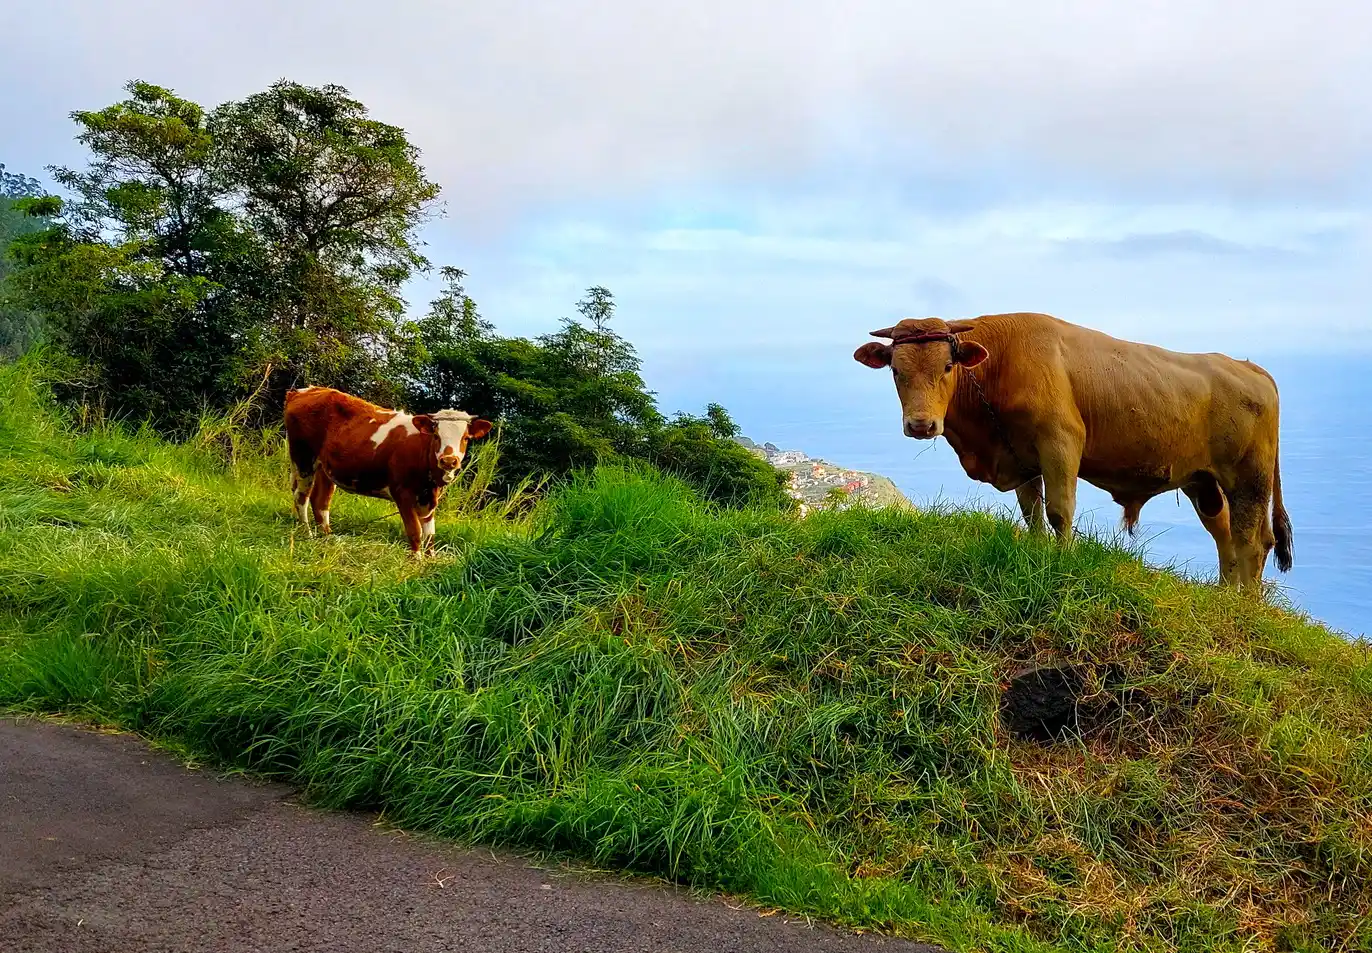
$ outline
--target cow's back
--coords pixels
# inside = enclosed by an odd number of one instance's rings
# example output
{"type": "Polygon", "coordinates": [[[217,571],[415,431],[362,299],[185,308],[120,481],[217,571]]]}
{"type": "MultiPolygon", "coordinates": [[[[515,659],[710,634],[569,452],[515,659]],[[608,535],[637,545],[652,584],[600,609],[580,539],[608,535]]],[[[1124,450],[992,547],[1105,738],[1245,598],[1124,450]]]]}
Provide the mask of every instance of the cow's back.
{"type": "MultiPolygon", "coordinates": [[[[341,456],[356,456],[358,450],[366,444],[367,437],[375,430],[378,419],[393,413],[352,395],[328,388],[311,387],[287,392],[283,416],[287,438],[293,457],[307,452],[311,458],[337,458],[341,456]]],[[[377,448],[368,447],[367,458],[375,458],[377,448]]]]}
{"type": "Polygon", "coordinates": [[[1082,473],[1151,468],[1164,459],[1179,469],[1208,467],[1215,459],[1242,456],[1250,445],[1276,441],[1277,391],[1270,375],[1257,365],[1216,353],[1185,353],[1118,338],[1046,315],[1026,313],[984,316],[976,321],[978,332],[968,336],[1007,353],[1008,390],[1021,395],[1031,404],[1036,426],[1056,425],[1065,420],[1085,431],[1082,473]]]}
{"type": "Polygon", "coordinates": [[[333,427],[336,413],[346,395],[328,388],[316,387],[307,387],[296,390],[288,390],[285,396],[283,418],[288,442],[294,447],[298,446],[307,447],[315,457],[320,453],[333,427]]]}

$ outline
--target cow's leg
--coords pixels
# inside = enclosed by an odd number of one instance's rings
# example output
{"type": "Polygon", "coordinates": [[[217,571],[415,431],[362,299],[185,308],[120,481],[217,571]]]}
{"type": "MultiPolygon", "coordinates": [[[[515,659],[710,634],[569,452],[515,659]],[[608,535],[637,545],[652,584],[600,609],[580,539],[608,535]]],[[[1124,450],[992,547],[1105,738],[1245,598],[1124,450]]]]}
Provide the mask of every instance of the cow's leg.
{"type": "Polygon", "coordinates": [[[421,522],[413,493],[397,492],[394,496],[412,554],[417,558],[422,558],[422,529],[421,522]]]}
{"type": "Polygon", "coordinates": [[[1043,481],[1041,477],[1037,477],[1019,487],[1015,491],[1022,515],[1030,532],[1036,534],[1042,533],[1045,529],[1044,516],[1043,481]]]}
{"type": "Polygon", "coordinates": [[[1237,484],[1227,490],[1230,509],[1230,528],[1235,566],[1235,583],[1243,588],[1261,588],[1261,581],[1268,556],[1275,543],[1269,511],[1271,496],[1271,479],[1266,469],[1259,469],[1240,478],[1237,484]]]}
{"type": "Polygon", "coordinates": [[[330,504],[335,488],[335,483],[329,475],[321,469],[316,472],[314,484],[310,499],[315,524],[323,535],[327,536],[331,534],[330,517],[330,504]]]}
{"type": "Polygon", "coordinates": [[[1047,442],[1039,450],[1040,464],[1046,502],[1045,508],[1048,521],[1061,543],[1069,543],[1072,539],[1072,530],[1075,511],[1077,482],[1081,458],[1082,443],[1066,435],[1047,442]]]}
{"type": "Polygon", "coordinates": [[[436,550],[435,536],[436,528],[435,523],[436,507],[423,514],[419,514],[421,533],[421,548],[424,552],[431,553],[436,550]]]}
{"type": "Polygon", "coordinates": [[[1242,588],[1261,588],[1261,582],[1268,555],[1275,541],[1271,528],[1266,506],[1258,504],[1249,499],[1239,498],[1231,505],[1230,514],[1231,531],[1235,568],[1235,583],[1242,588]]]}
{"type": "Polygon", "coordinates": [[[1234,541],[1231,531],[1231,511],[1229,499],[1212,474],[1199,472],[1183,490],[1192,503],[1202,523],[1214,540],[1217,549],[1220,583],[1224,585],[1236,585],[1238,580],[1238,563],[1234,541]]]}
{"type": "Polygon", "coordinates": [[[291,463],[292,477],[292,490],[295,515],[307,532],[312,534],[312,529],[308,520],[309,503],[315,479],[315,470],[313,460],[309,463],[308,467],[303,467],[293,454],[291,463]]]}

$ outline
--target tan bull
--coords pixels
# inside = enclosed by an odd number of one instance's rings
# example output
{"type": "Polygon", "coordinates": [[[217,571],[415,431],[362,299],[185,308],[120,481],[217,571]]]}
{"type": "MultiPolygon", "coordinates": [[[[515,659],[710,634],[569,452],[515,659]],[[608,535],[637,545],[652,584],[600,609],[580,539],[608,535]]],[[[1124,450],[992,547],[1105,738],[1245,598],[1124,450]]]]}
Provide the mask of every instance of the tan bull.
{"type": "Polygon", "coordinates": [[[936,318],[908,319],[871,334],[890,343],[866,342],[853,357],[871,368],[891,368],[902,407],[904,434],[920,440],[945,436],[969,476],[1004,491],[1014,490],[1028,527],[1041,532],[1044,512],[1061,541],[1070,541],[1078,477],[1106,491],[1124,508],[1124,525],[1133,533],[1145,502],[1171,489],[1185,492],[1217,546],[1221,582],[1245,587],[1259,586],[1269,551],[1275,546],[1277,567],[1285,573],[1292,565],[1292,530],[1282,499],[1278,454],[1279,402],[1275,381],[1261,366],[1216,353],[1191,354],[1125,341],[1042,314],[1016,312],[948,322],[936,318]]]}

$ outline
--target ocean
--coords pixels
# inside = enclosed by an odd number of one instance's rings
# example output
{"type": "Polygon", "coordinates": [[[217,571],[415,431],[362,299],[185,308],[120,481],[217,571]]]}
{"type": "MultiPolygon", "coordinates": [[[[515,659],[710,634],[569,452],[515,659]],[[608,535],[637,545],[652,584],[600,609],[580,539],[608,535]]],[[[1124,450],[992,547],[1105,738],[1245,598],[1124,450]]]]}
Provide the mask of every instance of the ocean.
{"type": "MultiPolygon", "coordinates": [[[[889,375],[858,366],[848,349],[832,354],[706,352],[644,355],[644,375],[665,410],[700,411],[709,400],[724,404],[747,436],[844,466],[889,476],[916,505],[938,501],[1019,515],[1013,493],[1002,494],[965,476],[946,441],[918,442],[901,435],[899,404],[889,375]]],[[[1293,603],[1313,617],[1350,636],[1372,635],[1372,425],[1372,357],[1300,358],[1243,353],[1275,375],[1281,394],[1281,462],[1284,499],[1294,527],[1294,568],[1280,575],[1269,558],[1267,571],[1293,603]]],[[[1143,511],[1138,533],[1150,564],[1172,566],[1192,576],[1213,580],[1217,574],[1215,547],[1185,497],[1169,494],[1151,500],[1143,511]]],[[[1077,526],[1109,534],[1119,532],[1120,508],[1104,493],[1081,480],[1078,489],[1077,526]]]]}

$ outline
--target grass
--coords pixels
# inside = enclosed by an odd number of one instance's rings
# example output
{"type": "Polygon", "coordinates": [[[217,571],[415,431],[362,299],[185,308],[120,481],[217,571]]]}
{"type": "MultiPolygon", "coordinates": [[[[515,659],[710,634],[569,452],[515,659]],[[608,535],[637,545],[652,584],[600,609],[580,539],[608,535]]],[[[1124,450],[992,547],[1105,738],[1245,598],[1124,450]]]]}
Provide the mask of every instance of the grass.
{"type": "Polygon", "coordinates": [[[336,541],[307,539],[292,526],[280,442],[248,438],[230,424],[207,420],[198,439],[175,447],[148,433],[109,427],[74,429],[49,405],[30,365],[0,371],[0,708],[95,717],[177,745],[207,760],[296,782],[323,806],[380,808],[395,824],[474,842],[532,848],[750,897],[757,903],[973,951],[1372,951],[1372,655],[1291,611],[1145,568],[1136,554],[1090,538],[1065,551],[986,514],[855,509],[797,520],[765,512],[715,510],[678,483],[644,472],[600,470],[530,506],[483,506],[481,457],[439,515],[440,559],[412,564],[387,505],[344,495],[334,505],[336,541]],[[1001,683],[1017,666],[1056,658],[1080,665],[1103,702],[1072,741],[1043,745],[1009,738],[996,717],[1001,683]]]}

